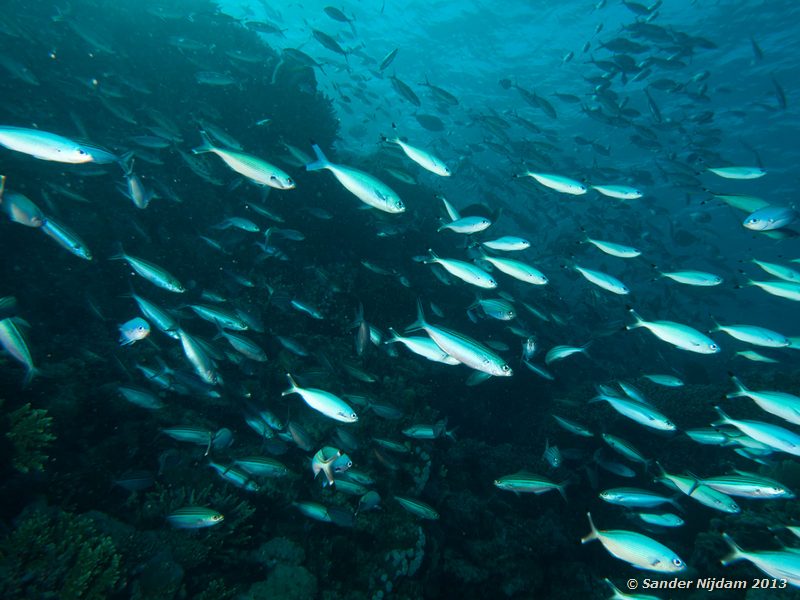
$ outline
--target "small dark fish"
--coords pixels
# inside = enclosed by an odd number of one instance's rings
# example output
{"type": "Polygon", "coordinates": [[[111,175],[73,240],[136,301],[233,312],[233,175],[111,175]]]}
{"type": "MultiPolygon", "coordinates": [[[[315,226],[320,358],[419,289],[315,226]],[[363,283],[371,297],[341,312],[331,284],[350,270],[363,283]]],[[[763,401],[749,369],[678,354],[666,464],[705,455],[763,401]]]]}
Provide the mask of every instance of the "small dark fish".
{"type": "Polygon", "coordinates": [[[115,484],[129,491],[140,491],[150,488],[154,483],[154,477],[151,472],[142,470],[124,472],[119,478],[114,481],[115,484]]]}
{"type": "Polygon", "coordinates": [[[429,83],[427,76],[425,82],[420,84],[427,86],[438,101],[451,106],[456,106],[460,103],[454,95],[439,87],[429,83]]]}
{"type": "Polygon", "coordinates": [[[644,91],[647,99],[648,107],[655,122],[660,123],[662,122],[662,116],[659,108],[646,88],[644,91]]]}
{"type": "Polygon", "coordinates": [[[342,55],[347,61],[347,51],[345,51],[333,37],[321,31],[312,28],[313,37],[325,47],[335,53],[342,55]]]}
{"type": "Polygon", "coordinates": [[[414,115],[419,124],[424,128],[430,131],[443,131],[445,127],[441,119],[433,115],[421,114],[418,113],[414,115]]]}
{"type": "Polygon", "coordinates": [[[763,58],[763,51],[755,40],[752,36],[750,39],[753,52],[756,60],[760,62],[763,58]]]}
{"type": "Polygon", "coordinates": [[[394,60],[397,55],[399,48],[395,48],[384,58],[380,64],[379,69],[381,71],[385,70],[394,60]]]}
{"type": "Polygon", "coordinates": [[[581,99],[579,97],[572,94],[558,93],[553,94],[560,100],[567,103],[576,104],[581,102],[581,99]]]}
{"type": "Polygon", "coordinates": [[[513,85],[511,80],[507,78],[506,78],[499,80],[499,85],[504,89],[510,89],[513,85]]]}
{"type": "Polygon", "coordinates": [[[774,76],[771,76],[771,80],[775,89],[776,99],[777,97],[779,107],[785,110],[787,107],[787,102],[785,93],[782,87],[779,83],[774,76]]]}
{"type": "Polygon", "coordinates": [[[248,21],[244,24],[247,28],[255,32],[266,34],[278,34],[282,36],[285,29],[281,29],[272,23],[261,21],[248,21]]]}
{"type": "Polygon", "coordinates": [[[353,20],[347,17],[342,11],[332,6],[328,6],[323,9],[328,16],[334,20],[345,23],[349,23],[353,20]]]}
{"type": "Polygon", "coordinates": [[[419,98],[409,86],[395,76],[391,76],[392,85],[396,92],[411,103],[418,107],[421,106],[421,102],[419,98]]]}
{"type": "Polygon", "coordinates": [[[662,1],[659,1],[650,6],[649,7],[639,3],[633,2],[627,0],[623,0],[622,4],[627,8],[639,16],[648,16],[660,7],[662,1]]]}

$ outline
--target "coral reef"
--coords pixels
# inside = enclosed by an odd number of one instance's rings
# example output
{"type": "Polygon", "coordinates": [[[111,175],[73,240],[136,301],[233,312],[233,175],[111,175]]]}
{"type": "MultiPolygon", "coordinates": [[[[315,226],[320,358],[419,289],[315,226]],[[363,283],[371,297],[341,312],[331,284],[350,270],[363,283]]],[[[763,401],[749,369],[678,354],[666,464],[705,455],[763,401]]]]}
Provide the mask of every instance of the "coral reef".
{"type": "Polygon", "coordinates": [[[317,578],[304,567],[282,564],[278,564],[265,581],[252,584],[247,596],[253,600],[270,600],[279,598],[283,600],[304,600],[315,597],[317,593],[317,578]]]}
{"type": "Polygon", "coordinates": [[[0,583],[0,597],[7,598],[25,597],[30,598],[80,598],[88,600],[98,600],[110,598],[121,579],[121,558],[111,538],[98,533],[91,519],[56,509],[50,510],[35,509],[23,515],[16,529],[0,542],[0,569],[3,573],[0,583]]]}
{"type": "Polygon", "coordinates": [[[28,403],[9,414],[9,430],[6,435],[13,447],[13,454],[12,463],[15,469],[23,473],[28,473],[32,471],[44,471],[44,465],[48,458],[46,452],[48,447],[56,438],[51,432],[53,419],[47,413],[46,409],[35,409],[28,403]]]}

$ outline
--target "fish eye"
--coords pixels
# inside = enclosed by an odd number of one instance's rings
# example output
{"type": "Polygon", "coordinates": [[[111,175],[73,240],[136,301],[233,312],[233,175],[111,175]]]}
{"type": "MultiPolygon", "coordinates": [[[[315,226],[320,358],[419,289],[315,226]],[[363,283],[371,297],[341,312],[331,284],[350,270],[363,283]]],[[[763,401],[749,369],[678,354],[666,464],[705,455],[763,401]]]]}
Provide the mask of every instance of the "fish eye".
{"type": "Polygon", "coordinates": [[[719,349],[718,345],[716,344],[711,344],[709,347],[710,349],[715,351],[719,349]]]}
{"type": "Polygon", "coordinates": [[[84,150],[79,148],[77,151],[78,154],[81,155],[88,155],[88,153],[84,150]]]}
{"type": "Polygon", "coordinates": [[[353,466],[353,465],[352,461],[348,461],[347,466],[347,468],[349,468],[353,466]]]}
{"type": "Polygon", "coordinates": [[[683,566],[683,562],[680,558],[676,557],[672,559],[672,564],[677,567],[679,567],[683,566]]]}

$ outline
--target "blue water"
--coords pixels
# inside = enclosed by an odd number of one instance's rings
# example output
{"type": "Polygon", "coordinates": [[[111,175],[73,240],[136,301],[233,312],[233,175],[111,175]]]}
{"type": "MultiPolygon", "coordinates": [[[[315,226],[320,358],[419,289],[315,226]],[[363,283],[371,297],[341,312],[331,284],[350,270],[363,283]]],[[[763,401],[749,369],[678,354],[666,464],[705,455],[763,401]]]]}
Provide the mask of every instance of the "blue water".
{"type": "MultiPolygon", "coordinates": [[[[742,224],[762,204],[796,210],[798,5],[791,2],[666,2],[662,5],[609,2],[368,2],[326,3],[211,2],[35,4],[11,0],[0,18],[0,173],[6,177],[0,210],[0,368],[2,501],[0,539],[0,594],[4,598],[537,598],[612,597],[606,577],[624,592],[651,593],[645,581],[685,581],[689,589],[651,590],[662,598],[703,596],[697,587],[725,579],[768,588],[746,596],[794,597],[800,574],[795,560],[783,575],[743,561],[725,567],[725,532],[746,551],[776,551],[797,545],[787,526],[797,525],[800,473],[791,447],[743,439],[728,425],[728,444],[699,445],[685,433],[718,422],[717,404],[732,417],[777,425],[793,436],[798,425],[743,398],[732,398],[734,373],[749,389],[799,395],[797,281],[785,281],[783,298],[750,283],[780,281],[752,261],[782,266],[784,277],[800,278],[797,220],[764,234],[742,224]],[[414,322],[419,298],[429,322],[467,336],[514,376],[480,379],[487,363],[446,367],[384,341],[414,322]],[[784,492],[776,499],[735,498],[739,513],[717,511],[659,481],[661,469],[693,480],[743,471],[778,481],[784,492]],[[599,529],[636,532],[664,545],[687,565],[675,575],[613,556],[599,542],[579,543],[589,531],[588,511],[599,529]],[[40,159],[5,136],[7,125],[54,133],[90,153],[95,146],[119,159],[78,164],[40,159]],[[503,236],[520,236],[531,243],[526,251],[489,253],[538,268],[548,284],[524,284],[482,260],[480,243],[503,236]],[[648,401],[637,410],[670,420],[670,431],[657,430],[592,400],[602,385],[624,399],[619,381],[635,385],[648,401]],[[684,324],[722,348],[709,354],[687,351],[634,325],[633,309],[645,320],[684,324]],[[287,391],[287,372],[304,387],[335,394],[359,417],[351,424],[287,391]],[[629,510],[600,500],[601,490],[643,487],[679,504],[629,510]],[[429,252],[485,269],[499,284],[492,290],[475,287],[430,261],[429,252]],[[442,196],[464,216],[488,217],[492,227],[473,235],[436,230],[449,222],[442,196]],[[452,176],[436,176],[381,136],[403,140],[445,162],[452,176]],[[505,492],[494,481],[522,470],[546,479],[541,494],[505,492]],[[714,330],[716,323],[768,328],[777,347],[760,346],[714,330]],[[288,476],[247,475],[235,461],[250,456],[280,461],[288,476]],[[631,291],[619,296],[583,278],[576,266],[614,276],[631,291]],[[660,275],[673,271],[703,271],[723,279],[715,286],[686,285],[660,275]],[[175,294],[147,280],[135,257],[178,280],[185,291],[175,294]],[[510,301],[516,317],[496,321],[473,305],[480,298],[510,301]],[[146,317],[151,333],[129,345],[119,345],[120,324],[146,317]],[[647,526],[634,512],[675,512],[685,523],[679,528],[647,526]],[[569,178],[586,193],[564,194],[529,177],[528,172],[569,178]],[[586,241],[587,236],[640,249],[638,258],[611,257],[586,241]],[[610,449],[600,434],[623,438],[647,459],[647,467],[610,449]],[[380,508],[363,509],[376,498],[346,484],[350,461],[380,498],[380,508]],[[361,173],[311,171],[314,143],[334,163],[361,173]],[[759,179],[725,179],[709,168],[763,167],[759,179]],[[593,184],[640,189],[642,198],[622,200],[598,193],[593,184]],[[85,249],[83,259],[44,233],[56,225],[85,249]],[[175,323],[163,328],[130,294],[154,303],[175,323]],[[332,462],[332,487],[311,463],[321,449],[332,462]],[[584,438],[559,427],[552,414],[578,423],[594,434],[584,438]],[[179,510],[199,506],[216,519],[202,527],[179,510]],[[412,425],[432,426],[437,439],[415,439],[402,432],[412,425]],[[420,500],[439,516],[405,510],[396,497],[420,500]],[[400,215],[367,206],[388,199],[402,199],[400,215]],[[644,374],[679,377],[682,387],[656,386],[644,374]],[[560,361],[546,358],[556,345],[582,349],[560,361]],[[248,329],[197,314],[210,306],[248,329]],[[286,173],[295,187],[282,190],[268,175],[286,173]],[[218,153],[198,153],[204,128],[218,153]],[[542,456],[548,444],[563,455],[556,467],[542,456]],[[250,156],[265,162],[255,174],[240,163],[250,156]],[[520,358],[526,339],[536,346],[528,364],[520,358]]],[[[738,589],[713,592],[717,598],[745,598],[738,589]]]]}

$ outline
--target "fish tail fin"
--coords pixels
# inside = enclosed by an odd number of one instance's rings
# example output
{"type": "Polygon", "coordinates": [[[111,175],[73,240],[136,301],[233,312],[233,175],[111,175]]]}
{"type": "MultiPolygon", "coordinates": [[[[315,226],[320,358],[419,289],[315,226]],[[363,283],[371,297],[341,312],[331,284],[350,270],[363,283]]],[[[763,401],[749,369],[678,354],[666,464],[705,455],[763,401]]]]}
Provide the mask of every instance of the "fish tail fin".
{"type": "Polygon", "coordinates": [[[718,406],[714,406],[714,408],[720,416],[721,420],[716,423],[715,423],[711,425],[724,424],[729,424],[730,422],[730,417],[718,406]]]}
{"type": "Polygon", "coordinates": [[[678,503],[678,499],[683,496],[682,492],[679,492],[674,495],[668,499],[669,503],[677,510],[683,513],[685,509],[678,503]]]}
{"type": "Polygon", "coordinates": [[[312,148],[316,156],[317,160],[306,165],[306,171],[314,171],[329,168],[331,164],[321,149],[317,144],[312,142],[312,148]]]}
{"type": "Polygon", "coordinates": [[[429,258],[423,261],[426,264],[430,264],[435,263],[437,262],[439,258],[433,250],[429,248],[428,250],[429,254],[429,258]]]}
{"type": "Polygon", "coordinates": [[[613,598],[622,598],[626,597],[622,593],[613,583],[609,578],[604,578],[604,582],[610,587],[614,595],[613,598]]]}
{"type": "Polygon", "coordinates": [[[191,150],[193,154],[198,154],[210,152],[214,149],[213,143],[206,132],[201,129],[200,133],[203,143],[199,146],[191,150]]]}
{"type": "Polygon", "coordinates": [[[31,383],[33,379],[41,374],[41,372],[37,367],[31,366],[27,371],[25,377],[23,381],[23,388],[26,388],[31,383]]]}
{"type": "Polygon", "coordinates": [[[746,556],[744,552],[726,532],[722,534],[724,540],[731,550],[731,553],[721,559],[721,564],[725,566],[746,558],[746,556]]]}
{"type": "Polygon", "coordinates": [[[288,372],[286,375],[289,382],[290,388],[282,392],[282,396],[285,396],[294,393],[298,390],[298,386],[292,376],[288,372]]]}
{"type": "Polygon", "coordinates": [[[390,328],[389,326],[388,331],[391,337],[383,342],[384,344],[395,343],[399,341],[400,341],[400,337],[395,330],[391,327],[390,328]]]}
{"type": "Polygon", "coordinates": [[[121,242],[116,242],[114,245],[114,253],[109,258],[109,260],[125,260],[127,256],[125,252],[121,242]]]}
{"type": "Polygon", "coordinates": [[[744,386],[744,385],[735,375],[731,374],[731,379],[734,384],[738,389],[734,392],[726,394],[726,398],[746,397],[750,395],[750,390],[744,386]]]}
{"type": "Polygon", "coordinates": [[[590,533],[585,536],[581,539],[581,543],[584,544],[591,541],[600,539],[599,534],[592,520],[591,513],[587,512],[587,515],[591,529],[590,533]]]}
{"type": "Polygon", "coordinates": [[[133,166],[135,158],[135,151],[130,151],[125,153],[120,156],[118,162],[124,173],[126,177],[127,176],[131,175],[133,171],[133,166]]]}
{"type": "Polygon", "coordinates": [[[460,214],[456,208],[442,195],[437,194],[436,198],[440,199],[443,203],[446,211],[451,221],[455,221],[461,218],[460,214]]]}
{"type": "Polygon", "coordinates": [[[566,487],[572,483],[572,479],[568,479],[555,486],[557,490],[566,503],[568,500],[566,493],[566,487]]]}
{"type": "Polygon", "coordinates": [[[625,326],[627,330],[640,327],[644,325],[644,320],[635,311],[632,307],[628,307],[628,311],[635,320],[633,324],[625,326]]]}
{"type": "Polygon", "coordinates": [[[417,317],[416,321],[406,328],[406,331],[410,331],[422,329],[427,326],[424,315],[424,311],[421,299],[418,298],[417,303],[417,317]]]}
{"type": "Polygon", "coordinates": [[[353,321],[349,325],[349,329],[354,329],[359,328],[364,321],[364,312],[363,303],[359,302],[356,311],[355,317],[353,321]]]}

